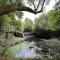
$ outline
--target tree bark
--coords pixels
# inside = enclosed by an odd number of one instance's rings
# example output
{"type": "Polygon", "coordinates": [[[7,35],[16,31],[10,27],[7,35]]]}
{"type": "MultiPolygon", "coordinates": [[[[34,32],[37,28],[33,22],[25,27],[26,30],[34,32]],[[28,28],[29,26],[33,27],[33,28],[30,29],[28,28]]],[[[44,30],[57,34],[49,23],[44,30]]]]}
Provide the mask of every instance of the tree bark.
{"type": "MultiPolygon", "coordinates": [[[[1,6],[0,9],[0,16],[3,15],[4,15],[10,12],[17,11],[25,11],[35,14],[37,14],[37,12],[29,7],[19,4],[15,5],[17,4],[8,4],[10,5],[1,6]]],[[[39,13],[43,11],[41,9],[41,11],[39,13]]]]}
{"type": "Polygon", "coordinates": [[[32,9],[28,7],[24,6],[20,4],[16,5],[17,4],[11,4],[7,5],[0,7],[0,16],[3,15],[4,15],[10,12],[17,11],[25,11],[30,12],[36,14],[36,12],[32,9]]]}

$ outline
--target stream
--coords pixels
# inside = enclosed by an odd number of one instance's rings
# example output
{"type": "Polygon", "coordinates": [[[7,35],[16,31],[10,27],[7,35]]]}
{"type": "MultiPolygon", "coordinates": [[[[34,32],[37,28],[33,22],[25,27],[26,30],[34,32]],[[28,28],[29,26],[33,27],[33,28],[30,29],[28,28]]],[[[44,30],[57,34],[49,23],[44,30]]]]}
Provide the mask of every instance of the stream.
{"type": "Polygon", "coordinates": [[[9,47],[5,50],[4,55],[5,56],[13,57],[20,58],[41,58],[42,60],[43,56],[43,52],[41,51],[42,49],[40,45],[39,47],[39,43],[41,45],[43,41],[38,41],[30,40],[32,41],[28,40],[30,41],[27,40],[25,41],[24,41],[20,43],[9,47]]]}

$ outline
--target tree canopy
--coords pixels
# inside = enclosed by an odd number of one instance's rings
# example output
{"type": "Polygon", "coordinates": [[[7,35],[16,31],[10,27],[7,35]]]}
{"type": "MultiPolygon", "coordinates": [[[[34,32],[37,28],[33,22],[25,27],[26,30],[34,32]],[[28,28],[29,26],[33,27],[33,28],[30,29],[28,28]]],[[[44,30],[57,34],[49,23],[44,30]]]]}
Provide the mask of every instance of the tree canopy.
{"type": "Polygon", "coordinates": [[[48,13],[40,15],[39,17],[35,19],[35,28],[40,28],[40,29],[44,28],[49,29],[60,29],[60,10],[52,10],[48,12],[48,13]]]}

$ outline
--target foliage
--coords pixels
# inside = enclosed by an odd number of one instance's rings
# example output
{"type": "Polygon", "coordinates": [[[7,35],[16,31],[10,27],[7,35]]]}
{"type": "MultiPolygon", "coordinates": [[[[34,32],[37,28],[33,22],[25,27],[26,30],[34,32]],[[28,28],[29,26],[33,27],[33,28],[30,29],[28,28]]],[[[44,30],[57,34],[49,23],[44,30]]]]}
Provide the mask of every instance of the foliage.
{"type": "Polygon", "coordinates": [[[58,10],[52,10],[54,11],[50,11],[48,14],[48,18],[51,22],[52,28],[56,28],[54,29],[60,28],[59,25],[60,27],[60,11],[58,10]]]}
{"type": "Polygon", "coordinates": [[[50,40],[45,40],[45,42],[46,42],[48,46],[52,47],[56,47],[60,46],[60,41],[57,39],[48,39],[50,40]]]}
{"type": "Polygon", "coordinates": [[[4,6],[4,5],[8,4],[17,3],[15,4],[22,3],[23,0],[0,0],[0,6],[4,6]]]}
{"type": "MultiPolygon", "coordinates": [[[[7,30],[7,26],[13,26],[17,28],[20,30],[21,30],[20,27],[18,28],[18,26],[21,26],[20,22],[21,24],[21,21],[18,22],[17,19],[21,20],[19,19],[21,18],[23,14],[24,13],[15,11],[13,12],[12,12],[8,14],[1,16],[0,17],[0,28],[3,26],[5,26],[7,30]],[[15,18],[16,16],[17,18],[18,19],[15,18]]],[[[22,3],[24,1],[22,0],[0,0],[0,6],[5,6],[6,5],[13,4],[16,3],[14,4],[22,3]]]]}
{"type": "Polygon", "coordinates": [[[39,17],[35,19],[35,26],[36,28],[40,28],[53,29],[60,29],[60,11],[58,10],[52,10],[48,12],[48,13],[40,15],[39,17]]]}
{"type": "Polygon", "coordinates": [[[24,30],[28,30],[31,31],[33,27],[32,28],[33,23],[34,22],[29,19],[27,17],[24,22],[24,30]]]}
{"type": "Polygon", "coordinates": [[[45,28],[46,23],[47,25],[48,20],[47,19],[47,15],[46,17],[43,13],[42,15],[35,19],[35,27],[38,28],[45,28]]]}
{"type": "Polygon", "coordinates": [[[16,15],[15,11],[14,13],[10,13],[6,15],[0,16],[0,22],[1,24],[0,24],[0,28],[2,28],[5,31],[5,30],[8,30],[9,27],[11,27],[11,30],[13,28],[17,29],[16,29],[21,31],[21,19],[18,19],[18,17],[22,16],[22,12],[21,15],[18,14],[16,15]],[[16,17],[17,17],[17,20],[16,17]],[[17,17],[17,16],[19,16],[17,17]],[[19,20],[19,21],[18,21],[19,20]]]}

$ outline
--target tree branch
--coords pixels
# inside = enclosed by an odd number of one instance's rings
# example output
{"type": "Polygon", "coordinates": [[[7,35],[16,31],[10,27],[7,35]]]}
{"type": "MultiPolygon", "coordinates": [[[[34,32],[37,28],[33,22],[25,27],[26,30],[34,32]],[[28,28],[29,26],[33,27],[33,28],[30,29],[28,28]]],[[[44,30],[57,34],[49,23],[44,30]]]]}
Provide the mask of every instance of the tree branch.
{"type": "Polygon", "coordinates": [[[37,5],[36,12],[38,9],[40,4],[40,0],[39,0],[38,7],[37,5]]]}
{"type": "Polygon", "coordinates": [[[36,11],[32,9],[29,7],[25,6],[21,4],[16,4],[18,5],[14,4],[11,4],[3,6],[0,7],[0,16],[3,15],[4,15],[11,12],[16,11],[25,11],[35,14],[42,12],[43,6],[44,6],[45,0],[44,1],[44,2],[43,2],[41,10],[36,12],[36,11]]]}
{"type": "Polygon", "coordinates": [[[25,11],[36,14],[36,11],[32,9],[29,7],[21,5],[18,5],[18,7],[17,11],[25,11]]]}
{"type": "Polygon", "coordinates": [[[0,7],[0,16],[6,14],[10,12],[17,11],[25,11],[30,12],[36,14],[36,12],[32,9],[28,7],[24,6],[20,4],[16,5],[17,4],[10,4],[8,5],[7,5],[0,7]]]}
{"type": "Polygon", "coordinates": [[[36,10],[36,5],[35,7],[34,1],[31,0],[32,3],[34,7],[34,10],[36,10]]]}
{"type": "Polygon", "coordinates": [[[41,12],[42,12],[44,5],[44,4],[46,0],[44,0],[42,4],[41,10],[36,12],[37,14],[41,12]]]}

